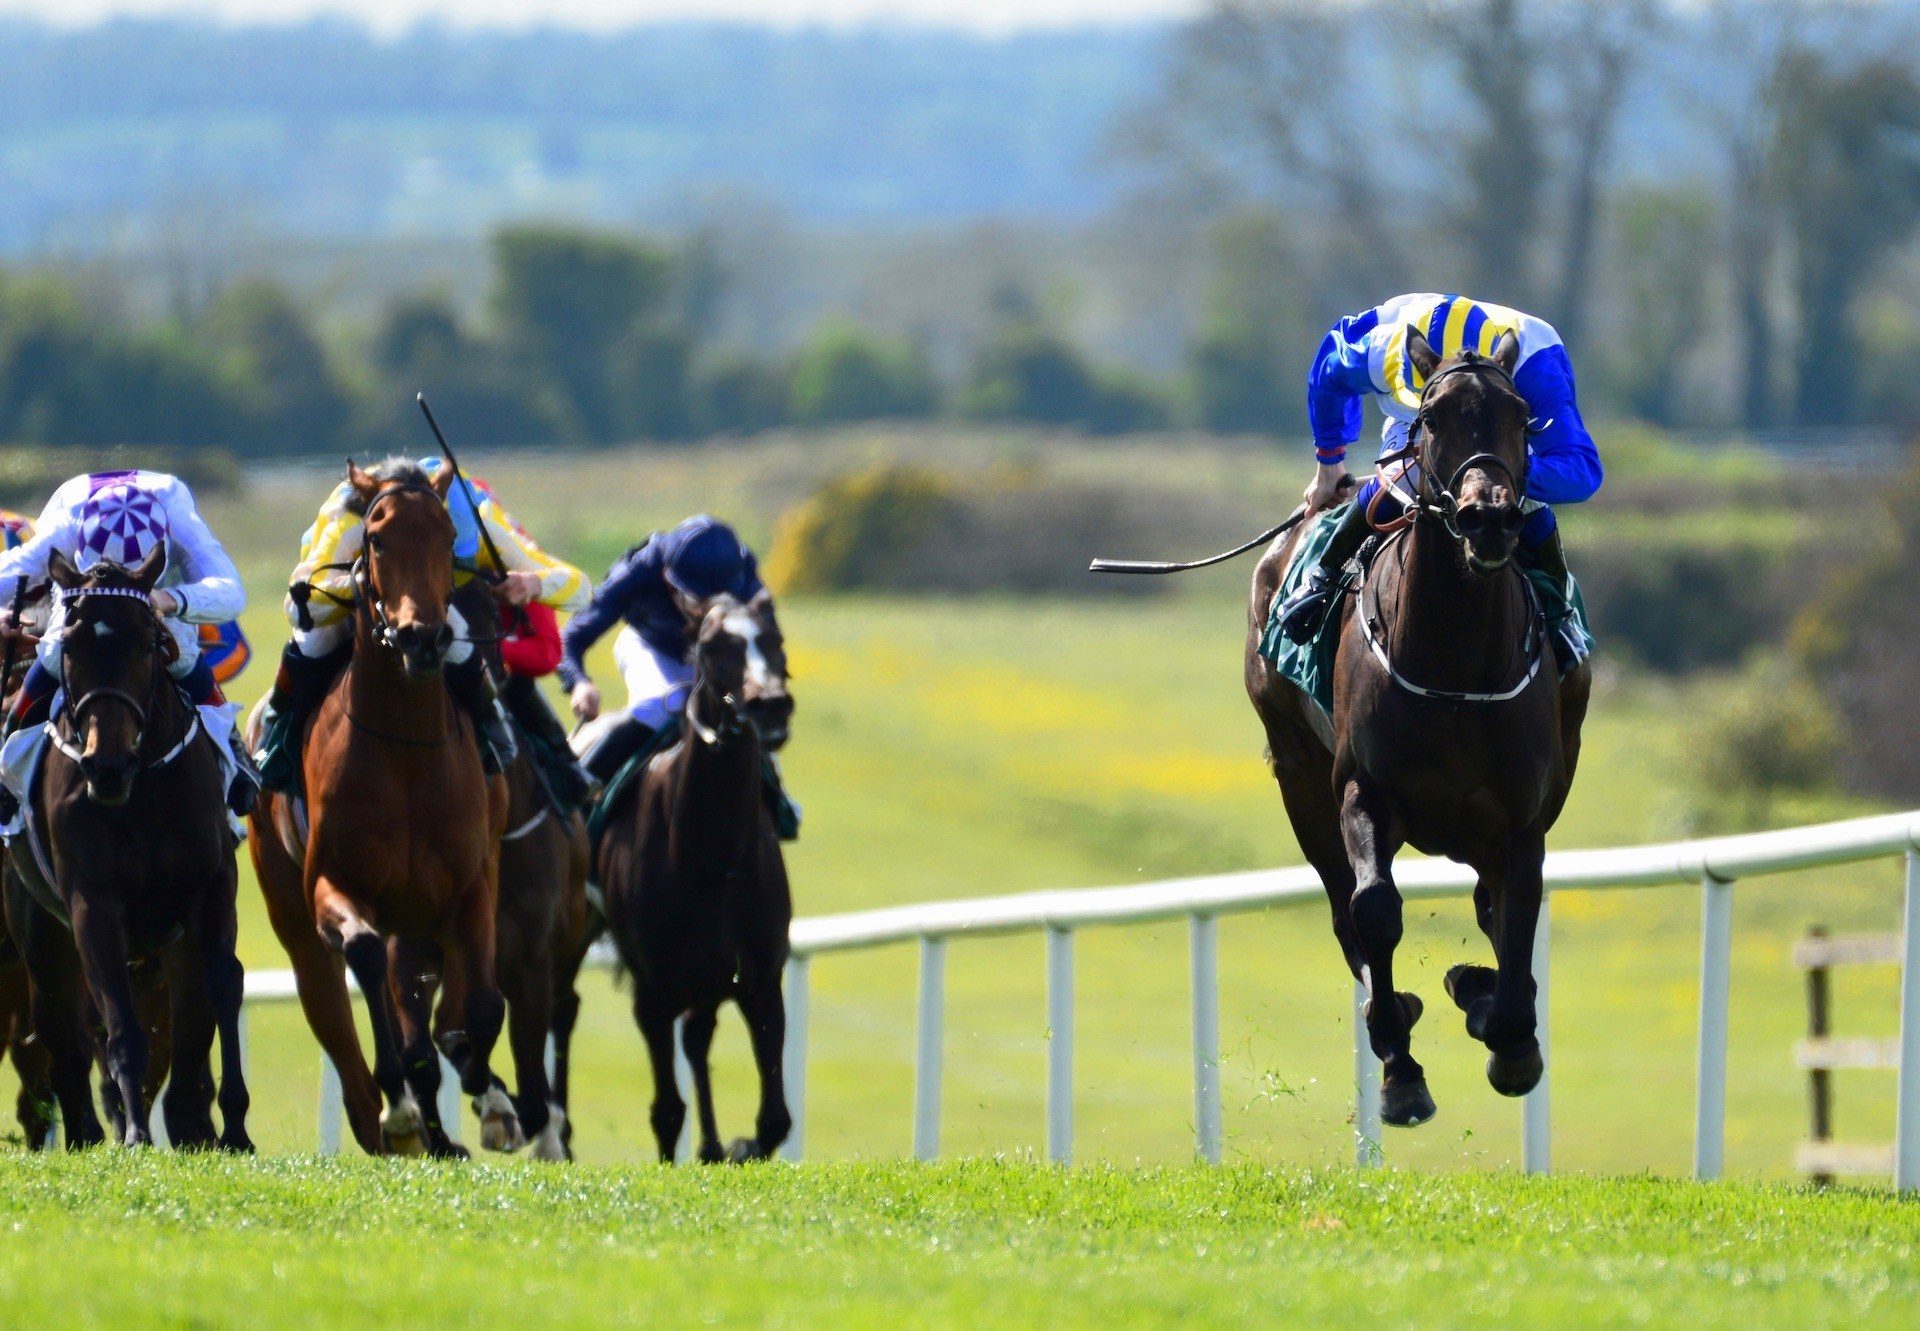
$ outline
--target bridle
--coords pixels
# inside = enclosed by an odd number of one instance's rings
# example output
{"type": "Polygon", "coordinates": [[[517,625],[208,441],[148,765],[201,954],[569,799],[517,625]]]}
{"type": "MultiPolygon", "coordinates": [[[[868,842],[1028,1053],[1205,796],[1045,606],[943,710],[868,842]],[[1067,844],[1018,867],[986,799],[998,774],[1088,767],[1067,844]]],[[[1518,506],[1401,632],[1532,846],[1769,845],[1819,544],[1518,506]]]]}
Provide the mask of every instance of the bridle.
{"type": "MultiPolygon", "coordinates": [[[[60,655],[60,687],[69,700],[61,713],[67,724],[64,730],[58,723],[49,729],[56,746],[77,764],[80,760],[84,739],[72,731],[83,723],[88,709],[98,702],[116,702],[127,707],[134,717],[136,729],[132,747],[136,757],[145,746],[148,730],[158,706],[169,659],[179,648],[157,613],[153,610],[149,593],[134,587],[81,587],[61,592],[61,606],[70,608],[85,598],[109,597],[139,601],[147,615],[153,632],[151,669],[147,696],[143,701],[127,690],[111,685],[101,685],[75,697],[70,678],[70,652],[64,649],[60,655]]],[[[143,765],[150,768],[163,766],[172,761],[192,739],[200,721],[196,711],[184,736],[159,758],[143,765]]]]}
{"type": "MultiPolygon", "coordinates": [[[[397,632],[387,616],[383,603],[376,595],[372,580],[371,543],[364,546],[349,567],[349,573],[358,594],[356,598],[359,607],[363,608],[372,620],[372,635],[378,645],[398,650],[397,632]]],[[[428,495],[439,503],[439,495],[432,487],[422,482],[409,480],[391,483],[382,487],[368,503],[362,518],[363,529],[370,529],[372,519],[382,504],[403,494],[415,493],[428,495]]]]}
{"type": "MultiPolygon", "coordinates": [[[[1516,497],[1525,495],[1529,464],[1524,451],[1518,472],[1501,456],[1487,451],[1474,453],[1457,465],[1443,485],[1428,462],[1425,448],[1436,437],[1430,421],[1430,399],[1440,382],[1471,372],[1494,375],[1519,397],[1513,377],[1500,363],[1469,351],[1463,358],[1436,371],[1423,385],[1419,407],[1408,431],[1408,444],[1400,455],[1411,455],[1419,472],[1417,492],[1407,503],[1416,516],[1436,517],[1456,540],[1467,540],[1458,523],[1460,503],[1458,492],[1463,478],[1470,470],[1497,470],[1504,474],[1516,497]]],[[[1529,420],[1527,433],[1536,435],[1551,422],[1536,426],[1529,420]]]]}

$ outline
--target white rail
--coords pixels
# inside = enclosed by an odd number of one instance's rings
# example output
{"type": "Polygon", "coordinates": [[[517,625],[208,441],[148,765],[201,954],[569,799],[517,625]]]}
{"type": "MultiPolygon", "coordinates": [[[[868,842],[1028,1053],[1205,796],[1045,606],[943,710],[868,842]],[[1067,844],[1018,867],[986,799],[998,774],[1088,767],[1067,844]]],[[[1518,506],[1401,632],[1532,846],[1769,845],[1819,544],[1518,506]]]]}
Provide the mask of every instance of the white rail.
{"type": "MultiPolygon", "coordinates": [[[[1196,1153],[1215,1162],[1222,1150],[1217,981],[1218,917],[1325,897],[1311,869],[1294,868],[1183,879],[1115,888],[1054,891],[943,902],[796,920],[786,981],[788,1021],[785,1073],[794,1129],[782,1154],[797,1161],[804,1151],[809,962],[822,954],[917,942],[921,958],[913,1113],[915,1157],[932,1159],[939,1151],[946,945],[950,940],[1030,932],[1046,939],[1048,1039],[1047,1152],[1054,1161],[1070,1161],[1073,1141],[1073,933],[1082,928],[1187,918],[1190,930],[1196,1153]]],[[[1905,1191],[1920,1184],[1920,811],[1754,834],[1631,848],[1552,853],[1545,861],[1547,891],[1697,885],[1703,891],[1694,1168],[1697,1178],[1717,1178],[1723,1166],[1732,892],[1740,878],[1904,855],[1906,873],[1895,1183],[1905,1191]]],[[[1378,1069],[1358,1017],[1361,994],[1355,993],[1356,1158],[1363,1164],[1379,1160],[1378,1069]]],[[[1466,894],[1474,886],[1471,870],[1448,862],[1408,857],[1396,865],[1395,882],[1407,897],[1466,894]]],[[[1523,1166],[1534,1173],[1549,1168],[1548,1079],[1523,1103],[1523,1166]]],[[[1543,905],[1535,952],[1540,1037],[1544,1051],[1549,1037],[1548,913],[1543,905]]],[[[266,972],[248,976],[248,1001],[284,1000],[295,996],[290,972],[266,972]]],[[[339,1148],[338,1089],[323,1058],[322,1150],[339,1148]]]]}

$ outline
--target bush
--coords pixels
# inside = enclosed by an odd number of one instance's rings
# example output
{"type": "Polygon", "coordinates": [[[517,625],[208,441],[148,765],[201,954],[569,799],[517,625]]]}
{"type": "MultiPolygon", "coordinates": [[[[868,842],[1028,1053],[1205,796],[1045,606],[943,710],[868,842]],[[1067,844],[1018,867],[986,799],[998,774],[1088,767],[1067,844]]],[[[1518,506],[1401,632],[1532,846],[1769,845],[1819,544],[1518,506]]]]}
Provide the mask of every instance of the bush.
{"type": "Polygon", "coordinates": [[[1714,825],[1752,828],[1770,825],[1773,802],[1781,796],[1811,794],[1833,786],[1836,762],[1843,750],[1841,724],[1824,691],[1781,658],[1767,658],[1738,675],[1702,682],[1688,753],[1705,820],[1714,825]]]}
{"type": "Polygon", "coordinates": [[[1075,347],[1034,322],[1018,322],[1005,327],[978,353],[959,403],[962,414],[976,420],[991,422],[1017,421],[1060,426],[1086,425],[1095,400],[1094,375],[1075,347]]]}
{"type": "Polygon", "coordinates": [[[724,359],[697,377],[694,394],[697,425],[703,431],[739,435],[753,434],[774,428],[785,422],[792,386],[792,375],[781,368],[744,355],[724,359]]]}
{"type": "Polygon", "coordinates": [[[947,479],[927,468],[898,464],[883,464],[837,478],[778,520],[766,562],[766,579],[782,592],[800,593],[888,587],[891,573],[934,526],[950,519],[957,501],[947,479]]]}
{"type": "Polygon", "coordinates": [[[796,360],[789,396],[791,420],[801,424],[843,423],[881,419],[926,417],[934,412],[938,403],[937,382],[920,351],[907,341],[881,337],[837,321],[818,329],[796,360]]]}

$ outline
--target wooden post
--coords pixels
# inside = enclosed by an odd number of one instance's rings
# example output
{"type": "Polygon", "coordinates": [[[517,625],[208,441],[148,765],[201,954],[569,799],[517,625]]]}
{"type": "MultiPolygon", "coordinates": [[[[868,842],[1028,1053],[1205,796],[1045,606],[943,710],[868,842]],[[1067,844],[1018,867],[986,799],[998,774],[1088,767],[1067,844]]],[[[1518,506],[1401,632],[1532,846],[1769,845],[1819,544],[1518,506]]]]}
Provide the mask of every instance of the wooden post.
{"type": "MultiPolygon", "coordinates": [[[[1830,977],[1828,965],[1822,962],[1808,968],[1806,974],[1807,1000],[1807,1031],[1810,1039],[1821,1040],[1830,1034],[1830,977]]],[[[1823,1066],[1809,1068],[1809,1104],[1811,1123],[1811,1140],[1817,1144],[1832,1141],[1832,1091],[1830,1070],[1823,1066]]],[[[1829,1186],[1835,1179],[1831,1173],[1817,1172],[1810,1177],[1817,1186],[1829,1186]]],[[[1808,939],[1823,939],[1828,935],[1825,927],[1813,926],[1807,932],[1808,939]]]]}

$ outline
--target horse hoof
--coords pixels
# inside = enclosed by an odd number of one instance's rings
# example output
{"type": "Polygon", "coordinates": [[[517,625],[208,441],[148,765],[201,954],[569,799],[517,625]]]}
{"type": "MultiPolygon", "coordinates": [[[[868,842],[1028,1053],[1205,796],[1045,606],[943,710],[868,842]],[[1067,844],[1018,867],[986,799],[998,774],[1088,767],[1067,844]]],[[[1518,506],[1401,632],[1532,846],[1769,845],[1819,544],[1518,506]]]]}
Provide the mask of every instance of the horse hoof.
{"type": "Polygon", "coordinates": [[[741,1137],[734,1140],[729,1146],[726,1153],[726,1159],[728,1163],[737,1165],[768,1158],[768,1153],[756,1139],[741,1137]]]}
{"type": "Polygon", "coordinates": [[[414,1156],[425,1155],[428,1149],[423,1117],[409,1090],[399,1102],[390,1105],[383,1113],[380,1122],[382,1145],[387,1152],[395,1155],[414,1156]]]}
{"type": "Polygon", "coordinates": [[[517,1115],[507,1094],[498,1085],[490,1087],[484,1095],[476,1098],[473,1103],[474,1111],[481,1121],[481,1145],[485,1150],[504,1153],[516,1151],[527,1143],[517,1115]]]}
{"type": "Polygon", "coordinates": [[[1544,1064],[1537,1040],[1517,1055],[1490,1054],[1485,1068],[1490,1085],[1503,1096],[1512,1097],[1524,1096],[1535,1088],[1543,1075],[1544,1064]]]}
{"type": "Polygon", "coordinates": [[[1443,982],[1447,993],[1463,1012],[1469,1011],[1475,1002],[1493,997],[1497,980],[1497,972],[1487,966],[1460,964],[1449,968],[1443,982]]]}
{"type": "Polygon", "coordinates": [[[219,1149],[227,1153],[251,1155],[256,1153],[256,1145],[245,1132],[223,1135],[218,1142],[219,1149]]]}
{"type": "Polygon", "coordinates": [[[471,1159],[471,1153],[463,1146],[444,1137],[427,1152],[432,1158],[445,1160],[464,1161],[471,1159]]]}
{"type": "Polygon", "coordinates": [[[531,1143],[530,1159],[547,1162],[566,1162],[572,1159],[566,1140],[564,1111],[557,1106],[549,1105],[550,1116],[548,1123],[535,1137],[531,1143]]]}
{"type": "Polygon", "coordinates": [[[1382,1092],[1381,1116],[1384,1124],[1396,1127],[1416,1127],[1435,1117],[1437,1110],[1424,1079],[1385,1087],[1382,1092]]]}
{"type": "Polygon", "coordinates": [[[702,1142],[696,1151],[696,1157],[700,1163],[709,1164],[722,1163],[728,1161],[728,1153],[716,1142],[702,1142]]]}

